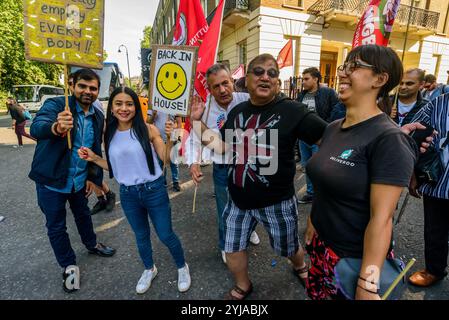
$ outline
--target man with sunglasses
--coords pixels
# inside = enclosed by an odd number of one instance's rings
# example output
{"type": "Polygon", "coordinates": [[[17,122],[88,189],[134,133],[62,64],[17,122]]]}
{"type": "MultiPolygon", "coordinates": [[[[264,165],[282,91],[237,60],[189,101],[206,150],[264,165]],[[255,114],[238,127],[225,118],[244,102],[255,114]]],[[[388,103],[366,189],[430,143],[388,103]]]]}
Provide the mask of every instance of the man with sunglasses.
{"type": "MultiPolygon", "coordinates": [[[[248,273],[248,256],[246,252],[251,233],[258,223],[262,223],[269,234],[270,244],[278,255],[288,257],[292,263],[294,273],[304,286],[307,276],[307,268],[304,258],[304,251],[299,242],[297,222],[298,218],[294,185],[294,177],[296,170],[294,155],[294,146],[298,138],[314,145],[321,137],[327,125],[316,113],[309,111],[305,105],[278,95],[279,68],[275,58],[268,54],[263,54],[253,59],[249,64],[246,82],[250,97],[249,101],[241,103],[231,110],[221,131],[222,138],[227,142],[226,146],[217,136],[213,139],[208,139],[213,135],[208,132],[209,138],[203,138],[203,143],[218,153],[224,153],[226,148],[230,149],[232,159],[228,172],[228,186],[231,197],[223,213],[226,258],[228,267],[234,276],[236,284],[226,298],[239,300],[244,299],[252,292],[252,285],[248,273]]],[[[196,100],[192,107],[192,121],[200,121],[205,108],[204,104],[196,100]]],[[[202,130],[208,129],[202,123],[202,130]]]]}
{"type": "MultiPolygon", "coordinates": [[[[320,82],[322,78],[320,71],[315,67],[311,67],[304,70],[302,74],[303,82],[302,80],[303,91],[298,96],[297,101],[306,104],[310,111],[314,111],[325,121],[329,123],[331,120],[332,111],[339,102],[336,92],[331,88],[320,85],[320,82]]],[[[301,156],[301,162],[302,168],[305,168],[309,159],[318,151],[318,145],[310,145],[301,140],[300,139],[299,145],[301,156]]],[[[311,203],[313,199],[313,186],[306,172],[306,183],[307,187],[306,192],[298,201],[298,203],[303,204],[311,203]]]]}

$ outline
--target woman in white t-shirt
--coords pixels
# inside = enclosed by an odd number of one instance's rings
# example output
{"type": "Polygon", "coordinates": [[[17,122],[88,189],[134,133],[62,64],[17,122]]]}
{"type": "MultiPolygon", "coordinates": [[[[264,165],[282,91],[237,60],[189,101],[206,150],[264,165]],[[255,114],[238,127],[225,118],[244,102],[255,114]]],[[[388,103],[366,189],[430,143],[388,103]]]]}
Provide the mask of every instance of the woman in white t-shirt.
{"type": "MultiPolygon", "coordinates": [[[[137,293],[142,294],[148,290],[158,271],[153,261],[149,222],[148,217],[152,220],[154,228],[159,238],[168,248],[175,261],[178,271],[178,290],[183,293],[189,289],[191,281],[188,266],[185,262],[184,253],[180,241],[172,229],[171,210],[167,190],[164,184],[164,178],[157,157],[164,159],[166,154],[166,146],[159,131],[154,125],[146,124],[144,121],[138,97],[134,91],[126,87],[116,89],[111,95],[106,113],[105,146],[106,160],[95,154],[89,148],[81,147],[79,151],[80,158],[93,162],[110,172],[110,178],[114,177],[120,185],[121,206],[135,234],[139,253],[145,267],[144,271],[136,287],[137,293]]],[[[173,122],[167,121],[165,127],[165,134],[170,134],[173,129],[173,122]]]]}

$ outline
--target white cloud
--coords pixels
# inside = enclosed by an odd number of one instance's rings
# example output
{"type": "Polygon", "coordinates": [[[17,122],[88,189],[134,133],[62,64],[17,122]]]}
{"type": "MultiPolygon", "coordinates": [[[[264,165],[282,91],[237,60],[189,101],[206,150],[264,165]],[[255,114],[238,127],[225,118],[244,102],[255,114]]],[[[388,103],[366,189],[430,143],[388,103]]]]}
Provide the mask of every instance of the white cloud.
{"type": "Polygon", "coordinates": [[[128,77],[128,70],[125,50],[122,50],[122,53],[118,53],[118,49],[121,44],[125,45],[128,49],[130,69],[131,77],[141,75],[140,59],[140,41],[143,37],[143,30],[145,26],[153,24],[159,0],[105,0],[105,19],[104,42],[104,49],[107,51],[108,57],[107,61],[113,62],[117,62],[124,76],[128,77]]]}

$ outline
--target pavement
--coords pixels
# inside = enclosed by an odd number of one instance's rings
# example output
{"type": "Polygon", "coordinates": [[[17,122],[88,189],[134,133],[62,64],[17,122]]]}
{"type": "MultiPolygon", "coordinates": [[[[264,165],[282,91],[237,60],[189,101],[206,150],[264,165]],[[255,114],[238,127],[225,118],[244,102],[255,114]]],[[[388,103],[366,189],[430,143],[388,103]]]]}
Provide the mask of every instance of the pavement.
{"type": "MultiPolygon", "coordinates": [[[[22,149],[13,149],[10,141],[12,137],[11,129],[0,128],[0,195],[0,216],[5,217],[0,223],[0,299],[11,300],[21,299],[32,300],[221,300],[233,284],[232,276],[222,261],[217,242],[218,237],[211,171],[211,166],[204,167],[205,178],[197,192],[196,212],[192,214],[193,198],[195,188],[188,174],[188,169],[182,165],[180,172],[182,191],[178,193],[170,192],[173,227],[182,242],[191,273],[192,283],[190,290],[180,294],[177,289],[177,269],[168,251],[152,232],[154,259],[159,272],[150,289],[143,295],[136,294],[135,287],[143,269],[136,247],[133,233],[123,214],[119,199],[115,209],[111,213],[102,212],[92,217],[98,240],[117,249],[116,255],[109,259],[90,255],[81,243],[71,213],[67,215],[67,228],[81,274],[81,291],[67,295],[62,289],[61,269],[57,264],[47,237],[44,218],[37,204],[34,182],[27,178],[35,146],[30,142],[22,149]]],[[[306,300],[305,292],[291,271],[292,267],[287,259],[276,256],[270,247],[267,232],[259,225],[256,230],[261,238],[261,244],[249,248],[249,268],[254,287],[250,300],[306,300]]],[[[395,227],[396,255],[406,261],[414,257],[418,260],[412,271],[423,268],[423,213],[422,202],[411,198],[401,223],[395,227]]],[[[403,300],[432,300],[449,298],[449,280],[446,278],[435,286],[425,289],[408,286],[403,295],[403,300]]],[[[302,240],[305,229],[307,216],[310,212],[311,205],[299,205],[299,229],[302,240]]],[[[298,169],[295,181],[296,189],[300,194],[305,191],[305,177],[298,169]]],[[[117,182],[106,179],[112,190],[118,194],[117,182]]],[[[94,196],[88,200],[91,207],[95,204],[94,196]]]]}

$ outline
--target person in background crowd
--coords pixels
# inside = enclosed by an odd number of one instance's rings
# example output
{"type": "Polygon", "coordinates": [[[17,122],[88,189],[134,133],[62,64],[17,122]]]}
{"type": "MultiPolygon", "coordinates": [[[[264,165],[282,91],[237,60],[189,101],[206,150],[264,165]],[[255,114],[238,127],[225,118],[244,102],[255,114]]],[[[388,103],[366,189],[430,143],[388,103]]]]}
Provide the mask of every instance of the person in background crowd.
{"type": "MultiPolygon", "coordinates": [[[[116,88],[112,93],[108,104],[106,128],[104,136],[106,160],[102,158],[88,147],[82,147],[79,151],[80,158],[98,165],[109,172],[111,178],[115,177],[120,186],[120,197],[123,210],[135,234],[138,250],[145,268],[136,286],[136,292],[141,295],[149,289],[158,272],[153,260],[153,254],[150,235],[150,226],[148,218],[152,221],[156,233],[163,244],[169,249],[178,269],[178,290],[185,293],[190,287],[191,281],[189,267],[185,261],[184,252],[180,241],[172,229],[171,208],[164,177],[158,159],[165,159],[167,153],[166,149],[170,144],[165,144],[157,127],[144,122],[138,95],[131,89],[126,87],[116,88]]],[[[173,121],[166,120],[164,131],[164,135],[170,135],[173,129],[173,121]]]]}
{"type": "Polygon", "coordinates": [[[424,76],[425,74],[423,70],[417,68],[413,69],[410,69],[406,71],[403,78],[400,83],[398,95],[397,109],[393,108],[392,116],[393,120],[400,126],[410,123],[415,115],[422,107],[428,103],[427,99],[423,99],[419,88],[424,84],[424,76]]]}
{"type": "Polygon", "coordinates": [[[311,263],[307,285],[308,296],[312,299],[337,299],[344,298],[343,294],[338,290],[334,281],[334,269],[341,257],[351,257],[363,259],[357,283],[356,299],[376,300],[380,299],[378,292],[380,271],[387,256],[392,256],[391,240],[393,231],[392,218],[403,187],[408,186],[418,154],[418,150],[413,140],[401,131],[389,116],[391,109],[388,93],[398,85],[402,76],[402,64],[396,53],[390,48],[374,45],[364,45],[353,49],[349,54],[344,64],[338,68],[339,84],[339,97],[347,108],[346,117],[330,124],[325,131],[320,144],[320,149],[309,162],[306,169],[310,176],[316,191],[311,214],[309,218],[305,238],[306,248],[309,254],[311,263]],[[369,271],[372,266],[376,267],[376,272],[369,271]],[[369,283],[363,279],[372,279],[373,283],[369,283]]]}
{"type": "Polygon", "coordinates": [[[117,251],[98,242],[94,231],[86,194],[86,181],[89,180],[100,186],[103,178],[103,170],[94,164],[89,164],[79,160],[78,149],[83,145],[93,149],[96,153],[101,155],[101,148],[104,119],[103,114],[92,105],[97,98],[100,85],[100,80],[97,74],[89,69],[81,69],[75,76],[73,80],[73,96],[69,97],[69,110],[65,110],[65,97],[48,98],[37,113],[31,126],[31,134],[38,139],[29,176],[36,184],[38,204],[45,216],[47,232],[50,242],[58,263],[63,269],[63,288],[68,294],[79,289],[80,278],[79,269],[76,265],[76,257],[70,243],[69,237],[66,231],[66,203],[69,203],[81,239],[88,252],[103,257],[111,257],[117,251]],[[67,134],[71,134],[72,150],[68,150],[67,134]]]}
{"type": "Polygon", "coordinates": [[[245,78],[246,77],[243,77],[239,79],[235,82],[235,92],[242,92],[247,93],[248,91],[246,87],[245,78]]]}
{"type": "Polygon", "coordinates": [[[7,97],[6,103],[7,109],[12,119],[12,128],[15,132],[17,136],[18,141],[18,145],[12,146],[15,148],[23,148],[23,142],[22,135],[29,139],[36,141],[36,139],[30,135],[25,131],[26,123],[27,125],[27,120],[24,115],[25,108],[17,103],[15,99],[11,97],[7,97]]]}
{"type": "Polygon", "coordinates": [[[449,220],[449,94],[444,94],[431,101],[416,114],[412,121],[421,121],[435,129],[438,133],[434,140],[434,146],[438,149],[442,149],[440,155],[444,170],[444,172],[436,184],[424,183],[419,186],[415,176],[412,180],[409,190],[410,194],[418,198],[423,198],[424,208],[424,239],[425,269],[416,272],[409,278],[409,282],[415,286],[426,287],[430,286],[438,282],[447,275],[447,271],[449,220]]]}
{"type": "Polygon", "coordinates": [[[432,74],[427,74],[424,78],[424,82],[422,94],[423,98],[427,99],[427,100],[431,101],[439,96],[443,94],[449,93],[449,86],[442,84],[438,84],[437,81],[436,77],[432,74]]]}
{"type": "MultiPolygon", "coordinates": [[[[333,109],[339,103],[336,92],[333,89],[320,85],[321,75],[318,69],[313,67],[304,70],[302,74],[303,83],[303,90],[298,96],[297,101],[306,104],[309,110],[315,112],[326,122],[330,122],[333,109]]],[[[299,145],[301,156],[301,164],[303,168],[306,168],[307,163],[314,153],[315,154],[318,150],[318,145],[310,145],[301,140],[299,145]]],[[[301,204],[312,203],[314,193],[313,186],[306,171],[306,182],[307,186],[306,193],[297,201],[301,204]]]]}
{"type": "MultiPolygon", "coordinates": [[[[230,71],[226,65],[222,64],[215,64],[207,70],[206,77],[210,94],[207,99],[206,104],[208,109],[201,119],[208,128],[218,133],[226,121],[227,115],[234,107],[240,103],[248,101],[249,97],[249,93],[235,92],[232,84],[230,71]]],[[[193,181],[198,185],[201,181],[203,176],[200,166],[200,160],[213,160],[213,178],[217,211],[219,247],[221,251],[221,255],[224,263],[226,263],[226,255],[224,249],[225,242],[224,235],[223,211],[228,201],[228,181],[227,176],[229,168],[223,156],[214,154],[213,151],[209,156],[210,149],[204,147],[202,157],[198,156],[201,149],[197,136],[191,136],[187,142],[187,146],[194,145],[194,150],[189,150],[188,162],[190,164],[190,171],[193,181]]],[[[256,232],[252,231],[250,238],[250,242],[255,245],[259,244],[260,240],[256,232]]]]}
{"type": "MultiPolygon", "coordinates": [[[[91,210],[91,215],[94,215],[104,210],[107,212],[111,212],[114,209],[116,200],[116,194],[112,191],[107,183],[103,179],[101,186],[97,186],[92,182],[88,180],[86,183],[86,196],[89,197],[93,191],[96,195],[98,200],[91,210]]],[[[74,86],[73,81],[75,74],[80,71],[74,72],[76,73],[71,73],[68,78],[69,91],[73,94],[74,90],[74,86]]],[[[93,106],[99,110],[104,116],[104,111],[101,103],[98,98],[94,101],[93,106]]]]}

